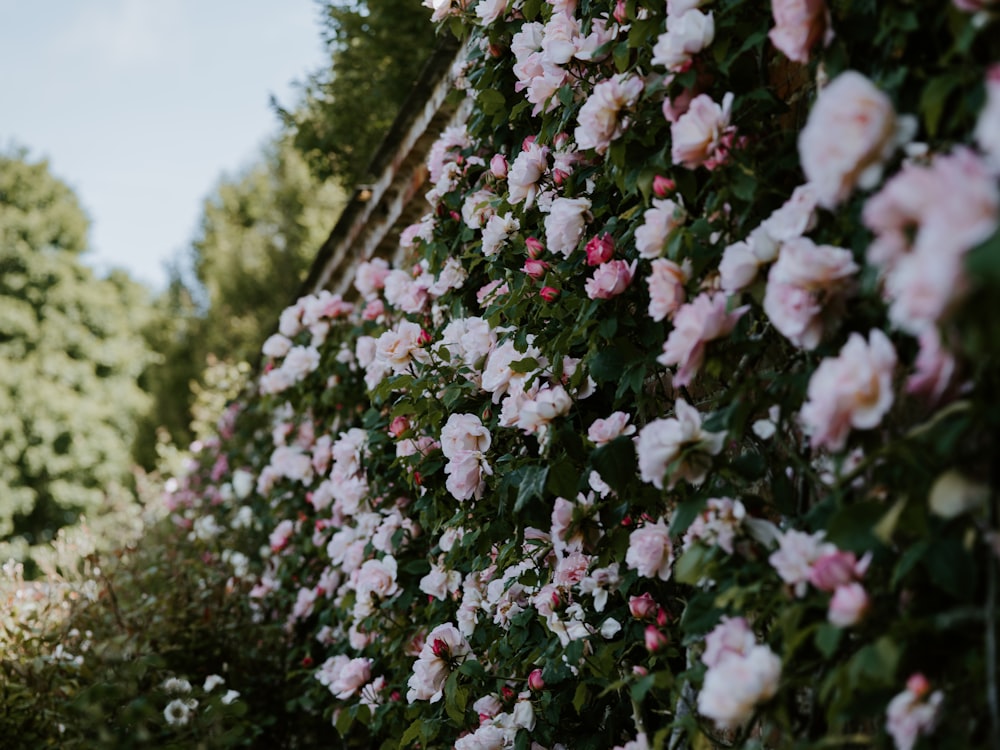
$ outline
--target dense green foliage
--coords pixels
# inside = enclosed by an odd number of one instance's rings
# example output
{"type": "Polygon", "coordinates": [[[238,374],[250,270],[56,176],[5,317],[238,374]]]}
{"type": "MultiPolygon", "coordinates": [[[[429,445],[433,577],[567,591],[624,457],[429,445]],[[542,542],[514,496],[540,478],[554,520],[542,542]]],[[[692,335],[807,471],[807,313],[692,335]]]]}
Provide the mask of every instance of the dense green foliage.
{"type": "Polygon", "coordinates": [[[51,175],[45,162],[31,162],[24,153],[0,155],[0,444],[0,536],[8,555],[23,557],[28,547],[49,540],[59,528],[75,522],[82,514],[95,515],[116,486],[129,482],[130,452],[138,419],[148,402],[137,381],[151,355],[137,329],[146,322],[149,308],[146,292],[121,273],[102,280],[80,262],[86,247],[87,220],[69,187],[51,175]]]}
{"type": "Polygon", "coordinates": [[[306,158],[314,174],[321,180],[332,178],[348,187],[366,178],[365,168],[410,91],[424,63],[434,48],[434,29],[427,21],[426,10],[413,0],[335,0],[323,3],[324,40],[331,58],[331,66],[314,73],[304,85],[302,100],[291,110],[278,109],[292,132],[295,146],[306,158]]]}

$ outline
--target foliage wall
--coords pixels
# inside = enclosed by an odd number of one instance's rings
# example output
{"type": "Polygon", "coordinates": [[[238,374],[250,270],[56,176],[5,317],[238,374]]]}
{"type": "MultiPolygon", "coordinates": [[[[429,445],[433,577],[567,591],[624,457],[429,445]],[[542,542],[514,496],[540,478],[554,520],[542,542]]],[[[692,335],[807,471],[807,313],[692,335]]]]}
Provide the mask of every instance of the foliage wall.
{"type": "Polygon", "coordinates": [[[457,75],[456,96],[475,100],[467,125],[444,132],[429,159],[428,214],[400,237],[411,258],[398,269],[376,260],[359,266],[354,303],[326,293],[302,299],[282,313],[255,396],[233,405],[192,471],[168,498],[175,519],[214,555],[240,546],[248,527],[269,538],[247,573],[259,619],[285,625],[300,709],[330,718],[348,747],[564,748],[729,747],[976,747],[1000,744],[997,662],[997,439],[1000,415],[996,295],[1000,287],[1000,36],[993,2],[637,1],[447,0],[432,7],[433,19],[469,40],[470,58],[457,75]]]}
{"type": "Polygon", "coordinates": [[[92,517],[102,512],[130,480],[130,450],[148,398],[138,386],[138,378],[152,358],[138,331],[151,314],[145,291],[121,273],[98,279],[80,260],[86,249],[87,220],[70,188],[51,175],[45,162],[32,162],[25,153],[0,154],[0,388],[0,535],[5,557],[24,557],[29,547],[49,541],[59,528],[75,523],[83,513],[92,517]]]}

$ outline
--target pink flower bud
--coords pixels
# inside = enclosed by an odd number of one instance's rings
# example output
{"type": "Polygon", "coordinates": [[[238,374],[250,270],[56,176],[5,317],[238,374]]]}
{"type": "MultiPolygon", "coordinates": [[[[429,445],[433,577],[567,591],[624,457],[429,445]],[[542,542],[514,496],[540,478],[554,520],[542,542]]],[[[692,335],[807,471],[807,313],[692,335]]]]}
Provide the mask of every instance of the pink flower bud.
{"type": "Polygon", "coordinates": [[[828,611],[828,621],[832,624],[842,628],[854,626],[863,618],[870,606],[870,600],[867,593],[861,584],[854,582],[837,587],[831,600],[828,611]]]}
{"type": "Polygon", "coordinates": [[[545,250],[544,246],[536,237],[528,237],[525,242],[529,256],[533,259],[537,259],[545,250]]]}
{"type": "Polygon", "coordinates": [[[629,610],[633,617],[640,619],[644,619],[652,617],[660,607],[648,592],[639,596],[632,596],[629,600],[629,610]]]}
{"type": "Polygon", "coordinates": [[[543,277],[550,266],[547,262],[540,260],[528,258],[525,262],[522,270],[525,274],[534,279],[540,279],[543,277]]]}
{"type": "Polygon", "coordinates": [[[921,673],[914,673],[907,681],[906,686],[907,690],[914,694],[917,698],[921,698],[929,692],[931,688],[930,684],[926,677],[921,673]]]}
{"type": "Polygon", "coordinates": [[[547,302],[552,302],[558,297],[560,293],[559,289],[549,286],[545,286],[539,291],[539,295],[547,302]]]}
{"type": "Polygon", "coordinates": [[[490,171],[493,176],[498,179],[505,179],[508,171],[508,163],[504,155],[498,153],[491,158],[490,165],[490,171]]]}
{"type": "Polygon", "coordinates": [[[384,302],[380,299],[375,299],[367,302],[362,313],[363,320],[373,321],[385,314],[384,302]]]}
{"type": "Polygon", "coordinates": [[[431,343],[432,339],[430,335],[426,330],[422,329],[420,334],[418,338],[418,342],[422,345],[426,345],[431,343]]]}
{"type": "Polygon", "coordinates": [[[390,424],[389,428],[389,432],[392,437],[398,438],[410,428],[410,424],[408,418],[401,415],[394,418],[390,424]]]}
{"type": "Polygon", "coordinates": [[[569,173],[561,169],[556,168],[552,170],[553,181],[557,186],[561,186],[569,176],[569,173]]]}
{"type": "Polygon", "coordinates": [[[654,653],[666,647],[669,643],[668,637],[655,626],[650,624],[645,630],[645,646],[649,652],[654,653]]]}
{"type": "Polygon", "coordinates": [[[653,180],[653,190],[655,195],[659,198],[664,198],[669,194],[676,190],[676,183],[671,179],[660,175],[656,175],[653,180]]]}
{"type": "Polygon", "coordinates": [[[642,677],[648,675],[648,669],[640,665],[634,665],[632,668],[632,673],[637,676],[642,677]]]}
{"type": "Polygon", "coordinates": [[[525,137],[522,143],[522,150],[528,150],[529,147],[535,143],[536,139],[536,135],[530,135],[525,137]]]}
{"type": "Polygon", "coordinates": [[[620,24],[625,24],[627,21],[627,9],[625,0],[617,0],[613,14],[614,20],[620,24]]]}
{"type": "Polygon", "coordinates": [[[666,610],[660,607],[656,613],[656,622],[658,626],[662,627],[666,625],[668,621],[668,614],[666,610]]]}
{"type": "Polygon", "coordinates": [[[459,222],[462,220],[459,212],[452,210],[449,212],[450,216],[454,221],[459,222]]]}
{"type": "Polygon", "coordinates": [[[510,686],[504,685],[501,689],[501,695],[504,700],[508,701],[513,699],[516,695],[514,691],[510,686]]]}
{"type": "Polygon", "coordinates": [[[542,677],[542,670],[537,668],[529,674],[528,683],[529,688],[534,691],[539,691],[545,688],[545,683],[542,677]]]}
{"type": "Polygon", "coordinates": [[[607,232],[599,236],[595,236],[589,240],[586,246],[586,261],[589,266],[597,266],[610,261],[614,254],[615,246],[612,236],[607,232]]]}

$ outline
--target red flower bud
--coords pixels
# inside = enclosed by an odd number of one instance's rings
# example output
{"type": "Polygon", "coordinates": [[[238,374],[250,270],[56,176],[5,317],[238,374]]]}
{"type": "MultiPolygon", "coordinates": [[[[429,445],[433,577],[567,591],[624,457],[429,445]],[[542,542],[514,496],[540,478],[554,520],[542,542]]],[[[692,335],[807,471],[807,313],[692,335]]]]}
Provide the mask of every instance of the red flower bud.
{"type": "Polygon", "coordinates": [[[653,190],[655,195],[659,198],[663,198],[674,191],[676,188],[676,184],[674,180],[660,175],[656,175],[653,180],[653,190]]]}
{"type": "Polygon", "coordinates": [[[311,656],[307,655],[301,660],[301,664],[303,668],[308,668],[312,666],[314,662],[311,656]]]}
{"type": "Polygon", "coordinates": [[[620,24],[625,24],[627,21],[627,17],[626,0],[617,0],[613,16],[616,21],[620,24]]]}
{"type": "Polygon", "coordinates": [[[545,286],[539,291],[539,295],[547,302],[553,302],[558,297],[560,293],[559,289],[549,286],[545,286]]]}
{"type": "Polygon", "coordinates": [[[917,698],[921,698],[927,694],[930,690],[930,684],[926,677],[921,673],[914,673],[907,681],[906,686],[909,691],[914,694],[917,698]]]}
{"type": "Polygon", "coordinates": [[[446,659],[450,657],[450,649],[447,643],[441,639],[435,639],[432,643],[432,651],[435,656],[439,658],[446,659]]]}
{"type": "Polygon", "coordinates": [[[501,689],[501,694],[504,700],[508,701],[513,699],[516,695],[514,691],[510,686],[504,685],[501,689]]]}

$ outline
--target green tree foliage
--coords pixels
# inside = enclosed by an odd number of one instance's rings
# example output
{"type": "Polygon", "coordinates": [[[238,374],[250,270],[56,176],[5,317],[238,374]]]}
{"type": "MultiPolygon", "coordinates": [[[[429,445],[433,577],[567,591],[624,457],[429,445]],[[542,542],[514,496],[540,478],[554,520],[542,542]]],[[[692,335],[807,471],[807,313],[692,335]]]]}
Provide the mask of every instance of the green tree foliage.
{"type": "Polygon", "coordinates": [[[224,177],[204,204],[200,230],[192,245],[190,260],[193,278],[187,279],[181,269],[175,269],[169,289],[158,299],[156,322],[145,331],[151,347],[161,355],[163,365],[147,373],[144,383],[154,398],[148,429],[136,450],[137,459],[148,468],[155,463],[154,429],[163,426],[175,444],[186,445],[192,438],[192,406],[196,391],[206,388],[206,365],[211,361],[235,364],[256,359],[262,341],[271,331],[281,310],[294,298],[316,252],[331,229],[343,205],[343,193],[338,186],[316,182],[304,161],[286,139],[269,144],[260,160],[235,177],[224,177]]]}
{"type": "Polygon", "coordinates": [[[313,74],[305,84],[303,99],[294,111],[278,110],[294,134],[294,145],[306,158],[314,174],[324,180],[333,177],[345,185],[352,185],[365,177],[364,171],[375,149],[388,129],[434,47],[434,29],[427,21],[427,10],[414,0],[337,0],[323,3],[323,37],[332,62],[330,66],[313,74]]]}
{"type": "Polygon", "coordinates": [[[150,353],[138,331],[149,312],[146,292],[121,272],[99,279],[79,261],[86,248],[87,220],[70,188],[50,174],[46,161],[30,162],[24,152],[0,156],[0,386],[0,537],[20,555],[31,545],[47,541],[60,528],[100,509],[110,488],[128,481],[137,417],[147,407],[147,398],[136,381],[150,360],[150,353]]]}

